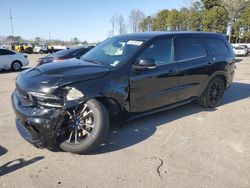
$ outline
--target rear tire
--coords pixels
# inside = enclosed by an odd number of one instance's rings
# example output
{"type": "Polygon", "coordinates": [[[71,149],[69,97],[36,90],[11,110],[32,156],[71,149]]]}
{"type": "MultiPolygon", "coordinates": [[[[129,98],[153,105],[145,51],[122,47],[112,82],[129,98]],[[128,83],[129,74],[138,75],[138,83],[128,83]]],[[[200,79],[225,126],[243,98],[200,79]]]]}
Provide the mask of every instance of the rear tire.
{"type": "Polygon", "coordinates": [[[215,77],[208,85],[205,91],[202,95],[198,100],[198,103],[202,106],[212,108],[214,108],[220,105],[224,94],[225,88],[225,84],[224,80],[220,77],[215,77]]]}
{"type": "MultiPolygon", "coordinates": [[[[70,137],[60,144],[60,148],[64,150],[65,151],[75,153],[85,153],[89,152],[97,147],[103,142],[106,137],[108,133],[109,127],[109,116],[107,111],[101,102],[98,101],[94,99],[91,99],[86,102],[86,106],[88,106],[88,107],[93,114],[93,127],[91,130],[90,134],[83,140],[78,142],[74,142],[75,138],[71,139],[70,137]]],[[[84,110],[84,105],[81,110],[84,110]]]]}
{"type": "Polygon", "coordinates": [[[14,71],[20,71],[22,67],[22,66],[21,62],[17,61],[14,61],[11,65],[11,69],[14,71]]]}

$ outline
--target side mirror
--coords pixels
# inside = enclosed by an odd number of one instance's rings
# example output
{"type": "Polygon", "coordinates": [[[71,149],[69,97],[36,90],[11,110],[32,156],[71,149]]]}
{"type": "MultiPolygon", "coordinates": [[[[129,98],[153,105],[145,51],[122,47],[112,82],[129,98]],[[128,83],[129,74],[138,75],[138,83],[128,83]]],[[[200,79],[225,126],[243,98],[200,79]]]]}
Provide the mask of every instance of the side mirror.
{"type": "Polygon", "coordinates": [[[146,69],[155,68],[156,64],[154,59],[148,58],[140,58],[134,66],[135,69],[146,69]]]}

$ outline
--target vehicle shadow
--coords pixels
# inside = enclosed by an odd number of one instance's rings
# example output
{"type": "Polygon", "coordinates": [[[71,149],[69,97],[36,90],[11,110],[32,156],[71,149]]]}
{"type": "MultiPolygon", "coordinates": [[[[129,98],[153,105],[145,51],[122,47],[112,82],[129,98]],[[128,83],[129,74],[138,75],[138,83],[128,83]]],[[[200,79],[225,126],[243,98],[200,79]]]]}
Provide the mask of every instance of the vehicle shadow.
{"type": "Polygon", "coordinates": [[[37,157],[36,157],[32,159],[26,161],[25,159],[21,158],[8,162],[1,166],[0,167],[0,177],[7,174],[22,168],[27,166],[31,164],[41,160],[45,158],[44,156],[39,156],[37,157]]]}
{"type": "Polygon", "coordinates": [[[236,61],[234,62],[238,63],[242,61],[244,59],[238,58],[234,60],[236,61]]]}
{"type": "MultiPolygon", "coordinates": [[[[112,127],[110,132],[105,142],[93,152],[89,153],[89,155],[93,155],[115,151],[131,146],[143,141],[153,135],[156,131],[158,126],[163,126],[161,125],[167,126],[166,124],[174,121],[178,119],[192,115],[204,111],[210,112],[212,113],[216,111],[216,109],[206,108],[202,107],[195,103],[192,103],[162,112],[131,121],[121,128],[112,127]]],[[[222,105],[225,105],[245,99],[250,97],[250,84],[242,83],[236,83],[238,82],[232,84],[232,85],[225,93],[223,100],[222,105]]]]}
{"type": "Polygon", "coordinates": [[[19,71],[6,70],[2,70],[1,69],[0,74],[6,74],[15,73],[19,73],[32,67],[25,67],[23,68],[19,71]]]}
{"type": "Polygon", "coordinates": [[[0,145],[0,156],[1,156],[7,153],[9,151],[7,149],[0,145]]]}

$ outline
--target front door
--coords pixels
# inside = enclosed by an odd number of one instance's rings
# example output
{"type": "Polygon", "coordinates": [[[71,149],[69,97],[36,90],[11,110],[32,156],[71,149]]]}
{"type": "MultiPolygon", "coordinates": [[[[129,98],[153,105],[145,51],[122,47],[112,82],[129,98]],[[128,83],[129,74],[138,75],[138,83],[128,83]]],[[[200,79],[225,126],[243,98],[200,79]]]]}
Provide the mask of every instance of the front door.
{"type": "Polygon", "coordinates": [[[175,88],[177,84],[177,77],[175,73],[175,65],[173,62],[173,42],[172,38],[167,38],[155,41],[147,48],[144,51],[137,59],[154,59],[156,66],[152,67],[141,69],[132,68],[131,76],[130,81],[130,102],[131,112],[143,112],[149,110],[167,105],[175,102],[177,97],[175,88]]]}

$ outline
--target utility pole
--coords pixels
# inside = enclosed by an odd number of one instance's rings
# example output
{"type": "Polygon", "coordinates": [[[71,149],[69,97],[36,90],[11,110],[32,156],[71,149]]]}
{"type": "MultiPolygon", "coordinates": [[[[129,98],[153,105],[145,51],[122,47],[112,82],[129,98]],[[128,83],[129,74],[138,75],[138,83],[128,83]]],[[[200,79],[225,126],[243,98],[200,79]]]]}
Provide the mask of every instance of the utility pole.
{"type": "Polygon", "coordinates": [[[227,26],[226,36],[228,36],[228,41],[230,44],[231,39],[231,35],[232,25],[230,22],[227,26]]]}
{"type": "Polygon", "coordinates": [[[12,13],[10,9],[10,20],[11,24],[12,36],[14,36],[13,24],[12,19],[12,13]]]}

